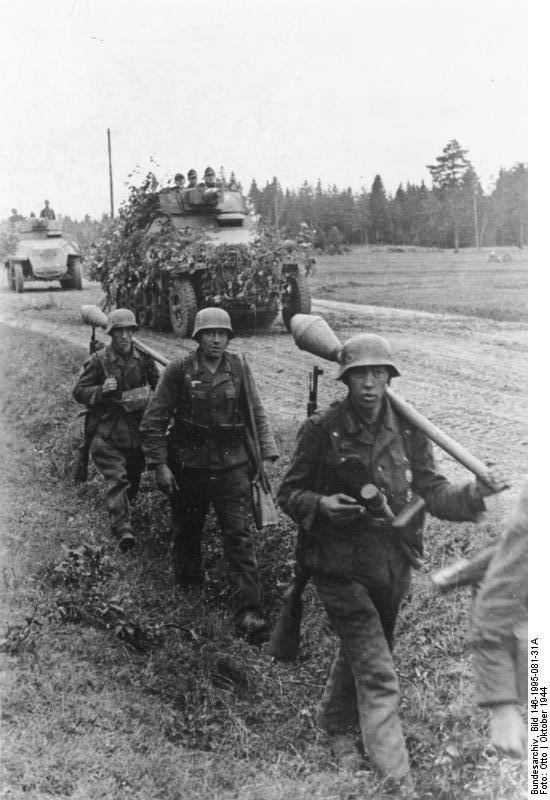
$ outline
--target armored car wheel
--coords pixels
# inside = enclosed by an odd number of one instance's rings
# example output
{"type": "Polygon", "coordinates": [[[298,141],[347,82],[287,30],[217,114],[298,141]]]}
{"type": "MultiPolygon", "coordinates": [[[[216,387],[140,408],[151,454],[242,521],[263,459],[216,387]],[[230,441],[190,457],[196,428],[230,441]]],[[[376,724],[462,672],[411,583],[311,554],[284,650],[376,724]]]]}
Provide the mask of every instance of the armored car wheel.
{"type": "Polygon", "coordinates": [[[286,291],[286,295],[283,299],[282,317],[286,328],[290,333],[290,320],[296,313],[311,314],[311,295],[305,278],[300,274],[289,275],[286,291]]]}
{"type": "Polygon", "coordinates": [[[9,286],[12,291],[16,291],[18,293],[23,293],[24,289],[24,279],[23,268],[20,263],[10,263],[8,275],[9,286]]]}
{"type": "Polygon", "coordinates": [[[82,264],[79,260],[75,260],[73,264],[72,272],[73,278],[73,286],[75,290],[82,290],[83,286],[83,271],[82,264]]]}
{"type": "Polygon", "coordinates": [[[176,278],[170,287],[169,302],[170,320],[173,331],[179,337],[184,338],[192,335],[194,319],[197,311],[197,300],[195,291],[190,281],[186,278],[176,278]]]}

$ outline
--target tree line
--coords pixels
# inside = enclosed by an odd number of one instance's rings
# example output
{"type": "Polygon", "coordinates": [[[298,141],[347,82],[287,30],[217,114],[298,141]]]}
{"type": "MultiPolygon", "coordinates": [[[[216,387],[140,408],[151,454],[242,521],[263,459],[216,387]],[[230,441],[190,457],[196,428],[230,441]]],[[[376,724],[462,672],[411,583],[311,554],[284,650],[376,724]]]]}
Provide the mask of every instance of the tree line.
{"type": "Polygon", "coordinates": [[[400,184],[394,196],[386,192],[381,175],[377,173],[370,189],[355,193],[349,188],[343,190],[334,185],[323,188],[320,179],[314,187],[306,181],[298,190],[283,190],[276,176],[260,190],[254,178],[247,197],[263,221],[289,236],[298,236],[305,222],[310,229],[315,247],[327,252],[339,252],[344,247],[358,244],[403,245],[444,248],[492,246],[525,246],[528,240],[527,219],[527,164],[518,163],[509,169],[501,168],[493,192],[485,194],[474,168],[467,157],[468,152],[453,138],[433,164],[427,165],[433,184],[429,189],[424,182],[400,184]]]}

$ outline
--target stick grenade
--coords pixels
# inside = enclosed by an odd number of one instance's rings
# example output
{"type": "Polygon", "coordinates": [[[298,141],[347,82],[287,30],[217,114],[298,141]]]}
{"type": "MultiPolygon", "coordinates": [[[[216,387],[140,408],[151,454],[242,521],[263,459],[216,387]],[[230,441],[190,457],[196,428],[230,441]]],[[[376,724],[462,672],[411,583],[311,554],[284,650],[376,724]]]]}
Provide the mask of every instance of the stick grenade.
{"type": "MultiPolygon", "coordinates": [[[[108,321],[107,317],[101,309],[95,305],[83,305],[81,308],[81,315],[84,323],[91,325],[93,332],[92,337],[95,341],[95,327],[106,328],[108,321]]],[[[169,363],[167,358],[134,337],[133,342],[137,349],[149,356],[162,365],[165,366],[169,363]]]]}
{"type": "MultiPolygon", "coordinates": [[[[389,386],[386,391],[388,398],[396,410],[409,422],[424,433],[433,441],[470,471],[486,485],[496,492],[508,488],[506,484],[494,485],[490,479],[487,465],[479,459],[474,456],[455,440],[444,432],[400,397],[399,397],[389,386]]],[[[297,346],[301,349],[328,360],[340,363],[342,354],[342,344],[325,320],[321,316],[302,314],[296,314],[291,319],[291,329],[297,346]]]]}

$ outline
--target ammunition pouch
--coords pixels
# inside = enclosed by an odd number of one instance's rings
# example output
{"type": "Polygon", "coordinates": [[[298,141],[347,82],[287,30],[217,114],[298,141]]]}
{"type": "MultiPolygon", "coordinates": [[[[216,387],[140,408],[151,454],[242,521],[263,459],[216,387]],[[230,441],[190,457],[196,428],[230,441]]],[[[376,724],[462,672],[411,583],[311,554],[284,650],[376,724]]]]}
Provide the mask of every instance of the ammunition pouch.
{"type": "Polygon", "coordinates": [[[116,400],[117,405],[121,406],[126,413],[131,413],[144,410],[152,394],[150,387],[146,385],[122,392],[121,397],[116,400]]]}

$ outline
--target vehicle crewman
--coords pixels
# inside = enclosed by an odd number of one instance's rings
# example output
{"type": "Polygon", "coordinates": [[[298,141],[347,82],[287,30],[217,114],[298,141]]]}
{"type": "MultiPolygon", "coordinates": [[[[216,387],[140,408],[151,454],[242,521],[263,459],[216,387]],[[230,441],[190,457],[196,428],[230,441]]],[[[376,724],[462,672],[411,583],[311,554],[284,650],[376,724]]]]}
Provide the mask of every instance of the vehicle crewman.
{"type": "Polygon", "coordinates": [[[41,218],[46,219],[55,220],[56,216],[54,211],[49,204],[49,200],[46,199],[44,202],[44,208],[41,210],[40,215],[41,218]]]}
{"type": "Polygon", "coordinates": [[[210,167],[206,167],[204,174],[204,181],[203,185],[207,188],[212,188],[217,186],[216,176],[215,171],[210,167]]]}
{"type": "Polygon", "coordinates": [[[85,425],[85,435],[91,439],[90,456],[106,483],[106,500],[112,533],[118,540],[120,549],[125,552],[136,545],[130,517],[130,504],[137,495],[144,466],[144,459],[140,444],[139,426],[148,397],[147,387],[154,389],[158,381],[159,374],[153,359],[137,350],[133,344],[133,335],[138,326],[132,310],[121,308],[109,313],[106,331],[111,337],[111,344],[91,356],[73,391],[74,400],[88,407],[85,425]]]}
{"type": "Polygon", "coordinates": [[[258,636],[267,627],[262,612],[262,592],[251,532],[251,463],[246,444],[247,405],[245,391],[254,417],[262,459],[270,462],[278,458],[278,451],[251,373],[245,360],[225,350],[233,333],[230,316],[220,308],[204,308],[196,314],[193,336],[199,346],[192,354],[169,363],[146,410],[141,425],[146,465],[155,468],[158,486],[172,497],[173,545],[172,553],[175,585],[183,589],[203,583],[201,552],[202,529],[210,503],[219,519],[233,602],[235,623],[238,631],[250,637],[258,636]]]}
{"type": "Polygon", "coordinates": [[[188,188],[194,188],[197,186],[197,182],[198,178],[197,173],[195,169],[190,169],[187,174],[188,186],[188,188]]]}
{"type": "MultiPolygon", "coordinates": [[[[399,687],[392,656],[393,633],[399,606],[411,582],[411,562],[394,537],[390,523],[370,513],[359,501],[363,486],[372,483],[395,515],[417,494],[424,498],[428,512],[442,519],[475,521],[485,508],[483,498],[494,490],[477,481],[455,486],[436,470],[430,441],[396,412],[385,394],[392,377],[400,374],[393,360],[387,340],[374,334],[357,334],[344,343],[343,356],[337,378],[348,386],[347,398],[334,404],[325,414],[317,413],[306,420],[299,431],[294,457],[277,494],[281,508],[300,525],[303,545],[303,565],[313,576],[316,589],[340,642],[317,714],[317,725],[330,736],[340,755],[346,748],[357,756],[353,732],[359,724],[364,749],[390,789],[407,798],[414,792],[405,742],[398,715],[399,687]]],[[[407,533],[406,545],[422,554],[421,519],[407,533]]]]}
{"type": "Polygon", "coordinates": [[[184,175],[180,173],[176,173],[174,177],[174,184],[176,189],[180,190],[184,188],[185,184],[185,179],[184,175]]]}

